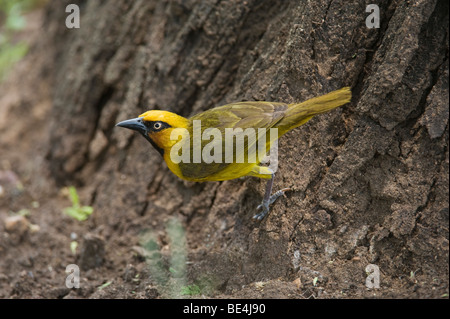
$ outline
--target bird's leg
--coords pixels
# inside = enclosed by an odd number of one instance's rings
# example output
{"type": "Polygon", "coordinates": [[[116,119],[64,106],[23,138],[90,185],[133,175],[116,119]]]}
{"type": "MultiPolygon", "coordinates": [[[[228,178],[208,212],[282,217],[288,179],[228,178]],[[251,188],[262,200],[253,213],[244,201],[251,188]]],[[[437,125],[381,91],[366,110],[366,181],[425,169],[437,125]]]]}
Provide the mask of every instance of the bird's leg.
{"type": "Polygon", "coordinates": [[[269,210],[269,205],[270,205],[276,201],[280,196],[284,195],[285,192],[290,190],[290,188],[285,188],[281,190],[278,191],[272,195],[271,195],[273,183],[275,175],[273,172],[271,179],[267,182],[266,187],[265,194],[262,202],[259,206],[258,204],[257,210],[261,209],[263,210],[259,213],[253,216],[253,219],[260,220],[261,220],[266,216],[270,209],[269,210]]]}

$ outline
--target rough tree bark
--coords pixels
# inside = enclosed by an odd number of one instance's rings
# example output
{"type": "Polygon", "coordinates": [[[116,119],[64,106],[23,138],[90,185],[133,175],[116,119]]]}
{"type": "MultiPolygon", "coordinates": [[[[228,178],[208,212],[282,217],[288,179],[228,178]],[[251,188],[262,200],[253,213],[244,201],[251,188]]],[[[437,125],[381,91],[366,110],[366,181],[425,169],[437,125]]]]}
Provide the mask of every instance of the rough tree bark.
{"type": "Polygon", "coordinates": [[[424,284],[422,294],[431,294],[432,286],[448,287],[448,3],[444,1],[379,1],[381,20],[379,29],[368,29],[365,24],[367,2],[331,1],[194,1],[80,1],[82,28],[69,30],[61,27],[66,15],[63,9],[68,2],[52,1],[47,11],[47,36],[56,49],[53,53],[54,86],[47,158],[53,176],[60,185],[76,182],[89,191],[95,211],[91,224],[93,233],[100,230],[107,239],[130,232],[137,237],[144,228],[164,230],[165,221],[171,216],[179,216],[186,228],[190,280],[209,277],[216,290],[229,293],[253,282],[281,279],[288,282],[300,277],[303,287],[312,287],[313,278],[336,296],[354,289],[354,281],[364,290],[366,264],[373,263],[380,267],[382,284],[391,288],[398,284],[397,280],[419,269],[429,282],[424,284]],[[318,117],[280,139],[279,167],[274,188],[293,187],[293,191],[274,205],[269,216],[261,224],[250,220],[263,194],[264,182],[251,178],[224,182],[197,184],[184,183],[171,174],[156,151],[139,135],[113,128],[118,121],[133,117],[149,109],[169,110],[187,116],[214,106],[241,100],[301,101],[345,86],[352,86],[353,103],[318,117]]]}

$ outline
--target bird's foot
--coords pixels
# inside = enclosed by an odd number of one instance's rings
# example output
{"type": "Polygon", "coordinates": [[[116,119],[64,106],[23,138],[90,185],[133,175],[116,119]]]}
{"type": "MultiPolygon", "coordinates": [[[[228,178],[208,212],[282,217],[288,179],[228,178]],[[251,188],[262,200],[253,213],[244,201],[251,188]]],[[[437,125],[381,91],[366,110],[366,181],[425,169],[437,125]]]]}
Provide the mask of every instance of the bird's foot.
{"type": "Polygon", "coordinates": [[[261,210],[261,212],[253,216],[253,219],[260,221],[261,220],[268,214],[270,210],[269,205],[270,205],[276,201],[280,196],[284,196],[285,192],[292,190],[289,188],[285,188],[278,191],[272,195],[270,197],[268,200],[263,200],[261,204],[257,206],[257,210],[261,210]]]}

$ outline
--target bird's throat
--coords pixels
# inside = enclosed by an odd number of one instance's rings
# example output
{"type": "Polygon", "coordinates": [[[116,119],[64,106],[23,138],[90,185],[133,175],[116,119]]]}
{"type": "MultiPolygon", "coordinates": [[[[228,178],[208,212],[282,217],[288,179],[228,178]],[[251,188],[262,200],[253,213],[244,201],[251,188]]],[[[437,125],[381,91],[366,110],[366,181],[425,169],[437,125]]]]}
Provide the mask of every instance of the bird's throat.
{"type": "Polygon", "coordinates": [[[162,156],[164,156],[164,149],[163,149],[156,144],[147,134],[142,134],[151,144],[161,155],[162,156]]]}

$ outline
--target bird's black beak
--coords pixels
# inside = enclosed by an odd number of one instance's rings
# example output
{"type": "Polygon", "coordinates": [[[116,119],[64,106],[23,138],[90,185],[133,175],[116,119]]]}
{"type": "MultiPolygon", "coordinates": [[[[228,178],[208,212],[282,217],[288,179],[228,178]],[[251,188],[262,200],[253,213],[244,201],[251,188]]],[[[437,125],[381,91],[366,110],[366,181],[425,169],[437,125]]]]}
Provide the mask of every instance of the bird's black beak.
{"type": "Polygon", "coordinates": [[[144,123],[142,118],[133,118],[135,119],[131,119],[123,121],[122,121],[116,124],[116,126],[122,127],[134,130],[139,132],[145,136],[147,135],[147,130],[148,130],[144,123]]]}
{"type": "Polygon", "coordinates": [[[142,118],[134,118],[117,123],[116,126],[123,127],[133,130],[134,130],[142,134],[155,148],[162,156],[164,153],[163,149],[158,146],[149,136],[148,134],[149,130],[145,124],[142,118]]]}

